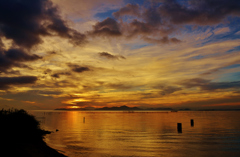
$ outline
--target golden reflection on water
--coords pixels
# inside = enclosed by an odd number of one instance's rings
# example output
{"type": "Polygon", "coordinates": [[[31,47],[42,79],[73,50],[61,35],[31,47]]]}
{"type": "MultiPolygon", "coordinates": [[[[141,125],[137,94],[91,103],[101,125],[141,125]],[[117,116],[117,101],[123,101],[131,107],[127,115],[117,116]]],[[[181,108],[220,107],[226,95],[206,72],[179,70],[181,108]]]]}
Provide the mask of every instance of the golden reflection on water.
{"type": "Polygon", "coordinates": [[[239,112],[164,112],[136,112],[132,113],[124,112],[91,112],[68,111],[64,112],[35,112],[36,117],[43,117],[44,121],[40,122],[43,128],[52,131],[57,129],[60,130],[47,136],[46,141],[52,147],[59,150],[64,151],[66,155],[70,156],[224,156],[227,154],[231,156],[240,155],[240,124],[239,120],[240,116],[239,112]],[[177,123],[182,123],[183,128],[182,133],[177,133],[177,123]],[[193,128],[190,124],[190,120],[194,119],[195,126],[193,128]],[[85,116],[85,122],[82,120],[85,116]]]}

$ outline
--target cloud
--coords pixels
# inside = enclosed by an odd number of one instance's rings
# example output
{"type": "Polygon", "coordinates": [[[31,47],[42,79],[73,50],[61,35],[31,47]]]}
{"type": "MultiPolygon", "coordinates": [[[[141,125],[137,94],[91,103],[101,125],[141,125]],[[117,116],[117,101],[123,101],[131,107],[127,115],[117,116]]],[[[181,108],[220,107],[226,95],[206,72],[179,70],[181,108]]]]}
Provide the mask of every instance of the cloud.
{"type": "Polygon", "coordinates": [[[189,79],[182,81],[182,83],[181,84],[188,88],[190,88],[198,86],[202,86],[206,85],[210,83],[210,80],[207,80],[199,78],[195,78],[193,79],[189,79]]]}
{"type": "Polygon", "coordinates": [[[140,95],[140,98],[144,100],[155,98],[164,98],[165,96],[167,97],[176,92],[179,91],[183,90],[184,89],[177,86],[165,85],[160,84],[162,85],[158,85],[151,87],[155,90],[153,90],[149,92],[150,91],[145,91],[141,93],[137,93],[136,95],[140,95]]]}
{"type": "Polygon", "coordinates": [[[68,64],[68,65],[71,69],[71,70],[75,72],[80,73],[87,71],[90,71],[90,68],[84,66],[80,66],[75,64],[68,64]]]}
{"type": "Polygon", "coordinates": [[[32,61],[37,60],[43,58],[35,54],[31,55],[28,54],[21,49],[9,49],[9,50],[4,52],[6,57],[11,60],[16,61],[32,61]]]}
{"type": "Polygon", "coordinates": [[[151,7],[147,9],[146,9],[144,13],[143,14],[143,18],[146,22],[148,24],[156,26],[161,26],[159,25],[163,24],[161,15],[158,9],[158,8],[151,7]]]}
{"type": "Polygon", "coordinates": [[[149,42],[152,43],[160,43],[164,44],[173,43],[179,43],[182,41],[176,38],[169,38],[166,36],[160,39],[157,39],[145,37],[144,40],[149,42]]]}
{"type": "Polygon", "coordinates": [[[134,88],[134,86],[122,84],[120,83],[108,83],[110,84],[106,84],[106,86],[112,89],[121,90],[128,90],[134,88]]]}
{"type": "Polygon", "coordinates": [[[177,91],[178,91],[182,90],[182,88],[174,86],[164,85],[159,85],[155,86],[152,88],[160,90],[159,93],[161,96],[169,95],[177,91]]]}
{"type": "Polygon", "coordinates": [[[10,50],[6,50],[0,51],[0,71],[7,73],[8,73],[8,70],[13,67],[21,67],[26,68],[27,66],[22,62],[33,61],[43,58],[35,54],[31,55],[27,53],[27,52],[22,49],[8,49],[10,50]]]}
{"type": "MultiPolygon", "coordinates": [[[[173,33],[181,30],[183,25],[188,25],[192,26],[201,25],[199,26],[208,25],[212,25],[221,23],[228,16],[240,16],[240,3],[235,0],[200,0],[202,1],[189,0],[187,4],[180,1],[174,0],[163,0],[159,1],[155,1],[155,5],[140,6],[136,4],[128,4],[112,14],[117,20],[111,18],[107,18],[101,22],[98,22],[94,27],[92,34],[96,35],[111,36],[117,36],[134,37],[139,36],[146,41],[150,43],[159,43],[163,44],[170,43],[179,43],[181,40],[171,36],[173,33]]],[[[219,30],[215,33],[219,33],[228,32],[227,28],[221,30],[219,30]]]]}
{"type": "Polygon", "coordinates": [[[200,1],[190,0],[188,6],[185,6],[179,3],[178,1],[174,0],[165,0],[163,4],[159,8],[161,16],[171,20],[169,21],[174,24],[187,24],[189,23],[202,25],[215,24],[220,22],[228,15],[235,15],[239,16],[240,14],[240,4],[238,1],[234,0],[202,0],[200,1]]]}
{"type": "Polygon", "coordinates": [[[41,38],[43,36],[49,36],[56,35],[65,38],[69,39],[69,41],[75,45],[82,44],[85,40],[86,36],[69,27],[65,21],[60,17],[59,13],[58,8],[54,6],[50,0],[34,0],[30,1],[26,0],[11,0],[9,1],[0,1],[0,38],[4,37],[8,39],[12,39],[13,43],[21,47],[27,48],[31,48],[34,46],[43,42],[41,38]]]}
{"type": "Polygon", "coordinates": [[[240,81],[236,81],[234,82],[218,82],[214,83],[216,82],[211,82],[209,85],[205,86],[202,87],[202,89],[206,90],[210,90],[223,89],[236,88],[240,88],[240,81]]]}
{"type": "Polygon", "coordinates": [[[93,0],[89,1],[83,0],[51,0],[60,7],[63,14],[68,16],[69,17],[77,19],[78,19],[80,16],[82,21],[83,20],[88,19],[100,12],[105,12],[108,10],[115,10],[119,8],[119,6],[122,6],[123,4],[123,0],[93,0]]]}
{"type": "Polygon", "coordinates": [[[113,14],[115,18],[119,18],[126,15],[134,16],[138,16],[142,15],[140,13],[139,5],[135,4],[128,4],[124,7],[123,7],[118,11],[113,13],[113,14]]]}
{"type": "Polygon", "coordinates": [[[134,20],[129,24],[130,26],[130,34],[131,36],[141,34],[149,34],[155,32],[156,32],[156,26],[153,26],[147,23],[143,22],[141,22],[135,19],[136,20],[134,20]]]}
{"type": "Polygon", "coordinates": [[[220,28],[216,29],[213,31],[215,35],[222,34],[229,32],[230,32],[230,31],[229,27],[223,27],[225,28],[220,28]]]}
{"type": "Polygon", "coordinates": [[[109,59],[114,59],[112,60],[117,59],[127,59],[123,56],[119,55],[113,55],[107,52],[100,52],[98,53],[100,57],[103,57],[109,59]]]}
{"type": "Polygon", "coordinates": [[[224,108],[228,109],[233,108],[239,109],[240,102],[240,98],[239,95],[237,96],[231,96],[219,98],[211,99],[207,100],[193,101],[183,102],[182,101],[181,106],[183,106],[191,108],[217,108],[224,108]]]}
{"type": "Polygon", "coordinates": [[[30,84],[35,83],[37,81],[37,77],[33,76],[22,76],[18,77],[0,77],[0,89],[6,89],[10,88],[11,85],[17,85],[30,84]]]}
{"type": "Polygon", "coordinates": [[[50,69],[47,69],[43,72],[45,75],[51,73],[53,71],[50,69]]]}
{"type": "Polygon", "coordinates": [[[193,78],[195,79],[190,79],[182,81],[181,85],[182,85],[188,88],[197,87],[201,88],[202,90],[215,91],[213,90],[223,89],[238,88],[236,89],[240,88],[240,81],[230,82],[212,82],[209,80],[207,80],[199,78],[193,78]]]}
{"type": "Polygon", "coordinates": [[[127,4],[126,6],[122,8],[118,11],[112,14],[119,20],[117,21],[113,19],[109,18],[108,18],[101,22],[98,22],[94,27],[94,31],[92,31],[92,34],[96,35],[111,36],[124,36],[128,38],[139,36],[139,35],[142,36],[145,41],[152,43],[171,43],[169,42],[176,43],[181,41],[175,38],[170,38],[170,40],[167,36],[174,31],[174,26],[162,23],[162,18],[160,13],[158,9],[153,7],[145,9],[141,9],[144,7],[140,7],[137,5],[131,4],[127,4]],[[158,38],[154,40],[151,36],[157,36],[158,38]],[[125,20],[121,19],[125,16],[128,16],[125,18],[129,20],[125,20]]]}
{"type": "Polygon", "coordinates": [[[205,76],[203,75],[208,75],[213,74],[222,70],[230,68],[235,68],[233,67],[237,66],[240,61],[240,60],[238,60],[222,65],[221,66],[207,71],[201,74],[201,75],[205,76]]]}
{"type": "Polygon", "coordinates": [[[160,91],[160,95],[165,96],[163,95],[168,95],[180,90],[182,90],[182,88],[170,86],[163,86],[162,89],[162,91],[160,91]]]}
{"type": "Polygon", "coordinates": [[[60,78],[60,75],[71,75],[71,73],[67,72],[58,72],[60,73],[55,73],[51,75],[52,77],[56,78],[60,78]]]}
{"type": "Polygon", "coordinates": [[[106,19],[101,22],[96,23],[93,27],[93,31],[89,32],[91,35],[98,36],[121,36],[122,34],[120,30],[120,26],[118,22],[115,20],[111,18],[108,18],[106,19]]]}

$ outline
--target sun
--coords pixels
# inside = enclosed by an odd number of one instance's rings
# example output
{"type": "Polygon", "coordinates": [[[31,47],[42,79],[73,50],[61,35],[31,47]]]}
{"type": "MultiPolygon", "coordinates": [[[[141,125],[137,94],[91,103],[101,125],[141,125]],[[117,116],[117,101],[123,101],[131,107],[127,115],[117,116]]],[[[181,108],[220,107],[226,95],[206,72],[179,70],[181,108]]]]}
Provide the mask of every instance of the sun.
{"type": "Polygon", "coordinates": [[[81,107],[75,105],[73,106],[67,106],[67,108],[72,109],[77,109],[81,107]]]}

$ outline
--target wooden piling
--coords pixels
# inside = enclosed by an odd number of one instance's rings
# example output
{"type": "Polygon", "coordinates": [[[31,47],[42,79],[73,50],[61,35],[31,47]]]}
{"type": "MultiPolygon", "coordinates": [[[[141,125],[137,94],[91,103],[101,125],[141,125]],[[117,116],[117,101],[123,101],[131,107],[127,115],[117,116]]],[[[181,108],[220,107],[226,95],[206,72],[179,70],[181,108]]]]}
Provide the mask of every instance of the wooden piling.
{"type": "Polygon", "coordinates": [[[83,123],[85,123],[85,117],[83,117],[83,123]]]}
{"type": "Polygon", "coordinates": [[[194,125],[194,120],[192,118],[191,120],[190,124],[191,122],[191,127],[195,126],[194,125]]]}
{"type": "Polygon", "coordinates": [[[182,133],[182,123],[177,123],[177,127],[178,133],[182,133]]]}

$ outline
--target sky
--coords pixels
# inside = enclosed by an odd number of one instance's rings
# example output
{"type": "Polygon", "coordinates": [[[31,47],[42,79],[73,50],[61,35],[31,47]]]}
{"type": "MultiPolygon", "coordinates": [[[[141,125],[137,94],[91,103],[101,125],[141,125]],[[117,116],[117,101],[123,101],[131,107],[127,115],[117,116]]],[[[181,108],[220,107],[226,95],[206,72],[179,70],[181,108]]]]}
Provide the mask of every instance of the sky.
{"type": "Polygon", "coordinates": [[[175,108],[208,109],[212,108],[221,109],[240,109],[240,0],[93,0],[89,1],[81,0],[0,0],[0,108],[47,109],[63,108],[69,106],[95,108],[118,106],[126,105],[130,107],[151,108],[175,108]]]}

